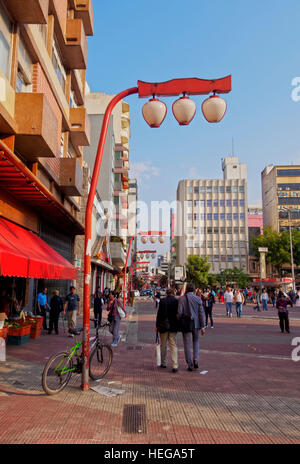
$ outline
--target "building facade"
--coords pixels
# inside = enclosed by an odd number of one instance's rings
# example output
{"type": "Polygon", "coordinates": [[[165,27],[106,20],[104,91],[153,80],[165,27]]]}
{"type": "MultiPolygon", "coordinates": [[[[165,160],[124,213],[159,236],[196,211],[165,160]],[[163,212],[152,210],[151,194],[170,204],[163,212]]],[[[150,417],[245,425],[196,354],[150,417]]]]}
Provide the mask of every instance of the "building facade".
{"type": "Polygon", "coordinates": [[[264,227],[269,226],[278,232],[289,230],[289,224],[293,228],[300,230],[300,166],[290,165],[284,165],[280,166],[268,165],[263,171],[261,175],[262,185],[262,203],[264,219],[264,227]],[[289,220],[288,210],[290,210],[290,223],[289,220]]]}
{"type": "Polygon", "coordinates": [[[249,248],[249,273],[251,277],[259,277],[260,270],[259,269],[259,259],[256,257],[251,240],[259,235],[263,234],[263,212],[261,207],[257,206],[248,206],[248,226],[249,248]]]}
{"type": "Polygon", "coordinates": [[[223,179],[209,180],[183,180],[179,182],[177,190],[177,200],[178,204],[176,233],[177,253],[177,265],[185,266],[189,255],[193,254],[202,257],[207,257],[211,265],[211,272],[218,273],[223,269],[237,267],[248,272],[248,211],[247,188],[247,170],[246,165],[239,162],[237,157],[227,157],[222,161],[223,179]]]}
{"type": "MultiPolygon", "coordinates": [[[[70,263],[74,263],[74,242],[76,235],[85,233],[80,213],[83,179],[83,148],[90,143],[90,128],[84,103],[85,79],[87,60],[87,35],[93,35],[93,1],[63,0],[41,0],[22,2],[11,0],[0,0],[0,123],[0,189],[1,217],[26,230],[35,234],[70,263]]],[[[34,303],[34,296],[41,286],[48,286],[48,294],[54,288],[58,288],[63,296],[67,291],[71,279],[59,279],[51,271],[45,279],[41,268],[40,278],[33,279],[29,272],[23,300],[28,307],[34,303]]]]}

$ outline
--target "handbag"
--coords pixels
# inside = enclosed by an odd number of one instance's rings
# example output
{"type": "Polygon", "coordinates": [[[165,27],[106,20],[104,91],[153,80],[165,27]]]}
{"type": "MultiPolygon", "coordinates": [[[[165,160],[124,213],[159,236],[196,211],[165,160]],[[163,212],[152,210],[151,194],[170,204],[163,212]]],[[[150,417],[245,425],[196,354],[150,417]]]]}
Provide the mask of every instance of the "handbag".
{"type": "Polygon", "coordinates": [[[187,303],[187,309],[188,307],[187,314],[188,315],[184,315],[179,318],[179,331],[183,333],[188,333],[193,331],[195,327],[194,321],[191,317],[191,314],[189,302],[187,296],[188,295],[185,295],[187,303]]]}
{"type": "Polygon", "coordinates": [[[155,355],[156,365],[159,366],[161,365],[161,355],[160,342],[158,333],[156,333],[155,351],[155,355]]]}
{"type": "Polygon", "coordinates": [[[120,306],[118,302],[117,303],[117,307],[118,313],[121,319],[125,318],[126,317],[126,313],[125,312],[120,306]]]}

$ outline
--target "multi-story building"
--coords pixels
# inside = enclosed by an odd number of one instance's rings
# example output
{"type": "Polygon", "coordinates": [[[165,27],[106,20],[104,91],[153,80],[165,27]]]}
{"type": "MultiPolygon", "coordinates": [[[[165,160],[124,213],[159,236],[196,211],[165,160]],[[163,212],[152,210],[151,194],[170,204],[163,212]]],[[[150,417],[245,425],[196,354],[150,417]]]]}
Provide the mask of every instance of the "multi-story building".
{"type": "MultiPolygon", "coordinates": [[[[107,218],[106,225],[101,224],[101,213],[98,223],[98,227],[92,251],[95,268],[95,275],[94,280],[102,289],[106,286],[113,288],[116,282],[112,283],[112,275],[115,280],[121,276],[125,264],[128,230],[128,203],[129,181],[128,177],[129,165],[129,150],[130,122],[129,105],[121,100],[115,107],[110,118],[99,178],[97,186],[97,192],[103,208],[104,214],[107,218]],[[99,262],[100,253],[103,261],[99,262]]],[[[91,126],[91,145],[84,150],[84,158],[92,172],[94,165],[101,129],[106,108],[113,96],[102,93],[92,93],[88,91],[85,98],[88,116],[91,126]]],[[[121,286],[123,279],[119,279],[121,286]]]]}
{"type": "Polygon", "coordinates": [[[218,273],[223,269],[237,267],[248,270],[248,212],[247,189],[247,169],[245,164],[239,163],[238,158],[233,156],[222,159],[223,179],[209,180],[181,180],[178,185],[177,192],[177,200],[178,204],[176,233],[177,237],[177,265],[185,266],[188,256],[192,254],[202,257],[207,257],[211,265],[211,272],[218,273]]]}
{"type": "Polygon", "coordinates": [[[263,212],[261,207],[257,206],[248,206],[248,226],[249,248],[249,274],[254,277],[259,277],[259,260],[256,256],[253,247],[252,243],[252,239],[259,235],[263,234],[263,212]]]}
{"type": "MultiPolygon", "coordinates": [[[[65,0],[42,0],[28,1],[0,0],[0,189],[1,217],[22,230],[23,239],[19,251],[22,255],[27,242],[25,233],[34,233],[70,263],[74,263],[74,237],[85,232],[79,215],[82,189],[82,147],[88,145],[90,140],[90,129],[84,102],[85,78],[87,59],[87,35],[93,35],[93,1],[65,0]]],[[[20,297],[28,307],[33,305],[35,292],[43,285],[47,286],[49,295],[52,288],[58,288],[63,296],[68,289],[71,274],[76,280],[76,273],[66,273],[59,279],[47,264],[47,254],[41,255],[33,246],[29,262],[37,258],[39,270],[34,273],[31,266],[24,274],[16,264],[13,275],[23,277],[24,281],[20,283],[23,293],[20,297]]],[[[4,267],[1,263],[1,273],[3,277],[4,267]]]]}
{"type": "Polygon", "coordinates": [[[300,229],[300,166],[290,165],[284,165],[280,166],[268,165],[263,171],[261,175],[262,181],[262,202],[264,221],[264,226],[271,226],[273,230],[280,232],[288,230],[290,225],[294,228],[300,229]],[[288,210],[290,210],[290,223],[289,220],[288,210]]]}

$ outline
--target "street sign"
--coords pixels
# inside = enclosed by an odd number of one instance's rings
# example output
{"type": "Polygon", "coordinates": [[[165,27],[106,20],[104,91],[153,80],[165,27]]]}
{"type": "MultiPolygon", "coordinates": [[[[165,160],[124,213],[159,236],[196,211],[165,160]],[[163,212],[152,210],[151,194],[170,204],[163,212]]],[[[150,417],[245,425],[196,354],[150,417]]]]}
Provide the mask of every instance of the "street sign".
{"type": "Polygon", "coordinates": [[[261,253],[267,253],[268,252],[268,248],[264,247],[260,247],[259,249],[258,247],[258,251],[261,253]]]}
{"type": "Polygon", "coordinates": [[[184,279],[184,267],[182,266],[176,266],[175,269],[175,281],[179,281],[184,279]]]}

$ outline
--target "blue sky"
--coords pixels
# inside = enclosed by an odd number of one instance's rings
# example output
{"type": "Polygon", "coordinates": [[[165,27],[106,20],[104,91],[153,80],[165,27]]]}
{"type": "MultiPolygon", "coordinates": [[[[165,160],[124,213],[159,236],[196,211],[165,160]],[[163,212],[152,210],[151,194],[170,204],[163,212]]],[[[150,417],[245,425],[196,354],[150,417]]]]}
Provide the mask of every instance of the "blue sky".
{"type": "Polygon", "coordinates": [[[131,113],[130,161],[138,174],[140,199],[149,202],[153,200],[175,200],[178,181],[184,178],[222,178],[221,158],[231,154],[233,137],[236,156],[248,165],[249,189],[249,204],[261,203],[260,173],[267,164],[300,163],[300,103],[292,100],[292,79],[300,75],[300,4],[299,0],[253,0],[249,2],[242,0],[151,0],[112,0],[108,2],[94,0],[95,20],[95,35],[88,40],[89,49],[87,78],[92,91],[115,93],[136,85],[137,80],[160,81],[183,77],[217,78],[232,74],[232,92],[225,96],[228,106],[227,114],[220,124],[209,124],[202,117],[201,106],[204,97],[193,97],[197,105],[197,114],[189,127],[180,127],[172,115],[172,104],[175,98],[163,99],[168,107],[168,114],[160,129],[150,129],[144,121],[140,111],[146,99],[140,99],[135,95],[127,98],[131,113]]]}

